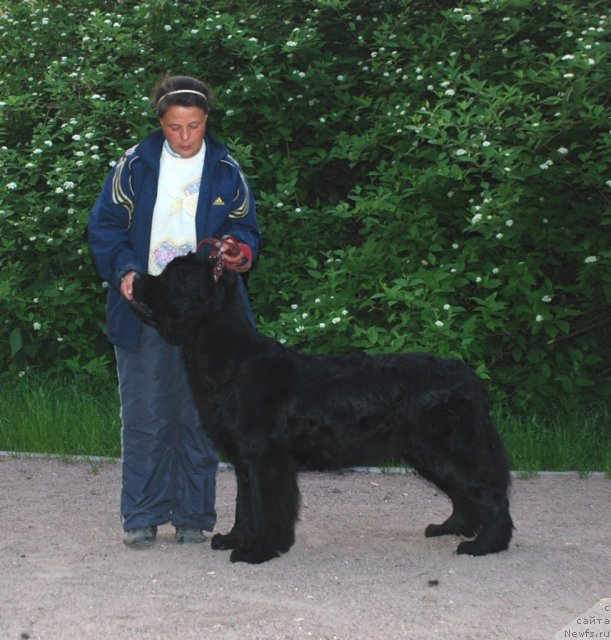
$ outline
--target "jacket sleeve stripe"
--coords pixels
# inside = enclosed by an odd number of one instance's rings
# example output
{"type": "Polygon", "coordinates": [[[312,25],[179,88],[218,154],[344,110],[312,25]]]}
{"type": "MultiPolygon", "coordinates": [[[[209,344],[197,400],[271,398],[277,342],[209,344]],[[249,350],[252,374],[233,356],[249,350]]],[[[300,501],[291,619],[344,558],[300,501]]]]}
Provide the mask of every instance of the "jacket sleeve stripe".
{"type": "MultiPolygon", "coordinates": [[[[123,156],[117,163],[112,181],[112,199],[113,203],[124,207],[127,211],[129,217],[128,224],[128,228],[130,227],[134,208],[134,202],[125,191],[122,184],[124,171],[125,171],[128,160],[127,156],[123,156]]],[[[128,181],[131,190],[131,175],[128,175],[128,181]]],[[[128,172],[130,167],[128,166],[128,172]]]]}
{"type": "Polygon", "coordinates": [[[237,207],[232,210],[229,214],[229,218],[243,218],[248,215],[250,208],[250,191],[244,175],[240,169],[239,174],[241,182],[241,187],[236,194],[234,201],[238,200],[243,197],[242,203],[237,207]]]}

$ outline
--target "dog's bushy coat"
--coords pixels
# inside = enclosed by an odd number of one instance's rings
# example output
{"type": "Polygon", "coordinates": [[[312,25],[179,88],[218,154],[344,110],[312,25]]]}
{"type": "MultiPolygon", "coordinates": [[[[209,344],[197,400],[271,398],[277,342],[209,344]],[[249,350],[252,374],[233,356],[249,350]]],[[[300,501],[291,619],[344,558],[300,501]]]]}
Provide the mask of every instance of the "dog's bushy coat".
{"type": "Polygon", "coordinates": [[[427,526],[426,536],[456,534],[475,539],[460,542],[457,553],[480,555],[507,549],[513,531],[508,502],[509,471],[504,447],[489,415],[489,400],[482,380],[460,361],[420,353],[377,355],[318,356],[301,354],[263,335],[249,324],[238,291],[237,275],[228,271],[215,283],[212,260],[192,254],[174,259],[160,276],[141,275],[134,284],[134,309],[145,322],[155,327],[171,343],[181,345],[191,385],[204,427],[218,448],[234,466],[237,479],[236,522],[229,533],[212,537],[213,549],[232,549],[231,561],[261,563],[288,551],[294,542],[299,506],[298,471],[302,469],[334,469],[358,465],[373,465],[394,459],[408,460],[419,473],[449,495],[454,511],[443,524],[427,526]]]}

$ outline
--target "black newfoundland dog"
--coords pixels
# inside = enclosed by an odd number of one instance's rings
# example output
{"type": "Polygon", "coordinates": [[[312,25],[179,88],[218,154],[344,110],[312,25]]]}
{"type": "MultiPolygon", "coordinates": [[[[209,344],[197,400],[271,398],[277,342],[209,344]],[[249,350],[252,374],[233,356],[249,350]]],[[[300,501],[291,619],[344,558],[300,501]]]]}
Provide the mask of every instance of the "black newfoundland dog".
{"type": "Polygon", "coordinates": [[[190,381],[204,427],[218,449],[235,468],[237,487],[235,522],[229,533],[214,535],[212,549],[232,549],[231,562],[263,563],[289,550],[294,543],[300,498],[297,476],[299,470],[321,470],[377,464],[394,459],[408,460],[416,471],[449,495],[454,510],[445,522],[427,526],[425,536],[458,535],[473,539],[460,542],[456,552],[478,556],[507,549],[513,529],[508,502],[509,471],[504,446],[490,418],[488,397],[482,380],[460,361],[422,354],[316,356],[299,353],[259,333],[247,320],[238,286],[238,274],[222,269],[222,261],[192,254],[174,259],[160,276],[141,275],[135,280],[133,308],[143,321],[156,328],[171,344],[181,345],[190,381]]]}

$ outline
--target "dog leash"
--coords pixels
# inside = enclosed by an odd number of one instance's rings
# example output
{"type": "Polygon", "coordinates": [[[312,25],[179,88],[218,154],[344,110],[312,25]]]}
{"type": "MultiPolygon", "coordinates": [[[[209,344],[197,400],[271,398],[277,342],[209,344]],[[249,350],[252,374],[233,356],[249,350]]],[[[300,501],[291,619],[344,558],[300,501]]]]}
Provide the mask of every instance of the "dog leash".
{"type": "Polygon", "coordinates": [[[208,256],[216,261],[213,270],[213,276],[216,283],[220,279],[225,269],[230,271],[241,272],[246,271],[251,265],[252,261],[245,251],[242,247],[246,247],[250,254],[250,248],[240,243],[233,236],[224,236],[221,238],[211,237],[207,237],[201,240],[197,246],[196,253],[198,253],[208,245],[212,248],[208,251],[208,256]],[[235,261],[227,262],[227,257],[234,258],[238,258],[242,255],[243,259],[237,264],[235,261]]]}

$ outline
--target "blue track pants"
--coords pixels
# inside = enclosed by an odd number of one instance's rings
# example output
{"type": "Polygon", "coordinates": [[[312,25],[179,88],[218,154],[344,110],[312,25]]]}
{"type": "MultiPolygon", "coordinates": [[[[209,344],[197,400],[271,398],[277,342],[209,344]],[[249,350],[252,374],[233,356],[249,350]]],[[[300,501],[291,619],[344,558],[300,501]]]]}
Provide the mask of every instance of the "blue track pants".
{"type": "Polygon", "coordinates": [[[124,531],[167,523],[212,531],[216,522],[215,499],[218,455],[203,431],[189,387],[179,348],[169,345],[153,328],[143,325],[138,350],[115,347],[121,404],[122,440],[122,487],[120,509],[124,531]]]}

